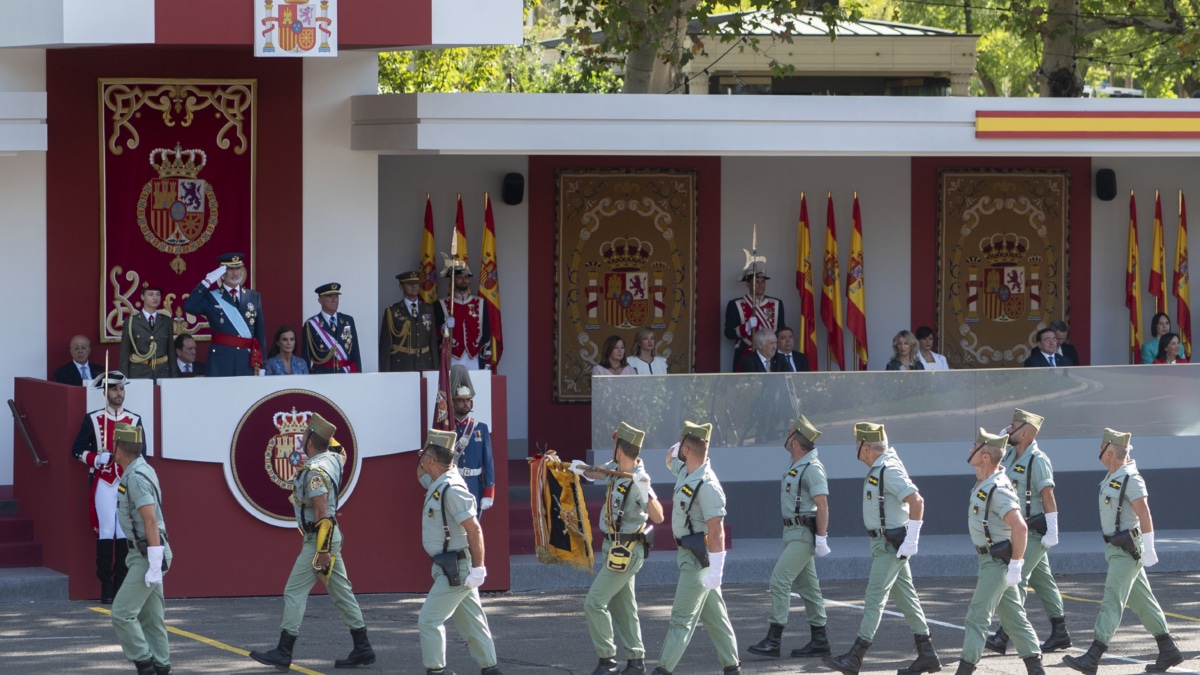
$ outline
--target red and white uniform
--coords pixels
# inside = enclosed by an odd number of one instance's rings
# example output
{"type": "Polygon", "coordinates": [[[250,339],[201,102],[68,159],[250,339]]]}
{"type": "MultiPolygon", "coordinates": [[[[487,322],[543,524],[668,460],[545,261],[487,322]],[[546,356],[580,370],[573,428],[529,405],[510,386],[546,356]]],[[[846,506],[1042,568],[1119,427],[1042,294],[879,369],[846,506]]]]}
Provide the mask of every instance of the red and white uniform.
{"type": "Polygon", "coordinates": [[[774,332],[785,325],[783,302],[778,298],[764,295],[756,305],[750,295],[744,295],[728,302],[725,319],[725,336],[729,339],[735,341],[733,360],[733,372],[740,371],[740,360],[743,355],[753,350],[753,336],[756,331],[763,330],[774,332]],[[751,318],[757,318],[757,325],[753,330],[748,324],[751,318]]]}
{"type": "Polygon", "coordinates": [[[461,296],[456,293],[452,312],[449,298],[439,299],[440,318],[439,325],[443,324],[449,316],[454,318],[454,326],[451,332],[453,340],[452,354],[452,365],[462,365],[469,369],[479,369],[479,357],[486,341],[490,339],[487,328],[484,298],[474,295],[461,296]]]}
{"type": "Polygon", "coordinates": [[[72,449],[72,456],[88,466],[91,479],[91,502],[90,517],[92,529],[100,539],[125,538],[125,534],[119,524],[116,513],[117,497],[117,486],[122,474],[120,466],[110,457],[108,463],[96,467],[97,457],[103,452],[113,453],[112,432],[117,422],[142,427],[141,416],[123,409],[115,411],[109,408],[87,412],[72,449]]]}

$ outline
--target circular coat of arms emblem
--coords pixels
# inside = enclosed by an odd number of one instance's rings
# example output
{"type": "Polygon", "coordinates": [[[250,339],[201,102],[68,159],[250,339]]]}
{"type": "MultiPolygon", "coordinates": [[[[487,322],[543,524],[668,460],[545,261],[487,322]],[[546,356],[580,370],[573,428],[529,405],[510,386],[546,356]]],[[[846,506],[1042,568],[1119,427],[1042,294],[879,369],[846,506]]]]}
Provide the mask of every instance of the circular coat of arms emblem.
{"type": "Polygon", "coordinates": [[[170,265],[177,273],[181,273],[187,268],[181,256],[196,251],[210,239],[218,221],[218,204],[212,185],[198,176],[206,164],[206,153],[198,149],[184,150],[178,143],[173,150],[157,148],[150,153],[150,163],[159,176],[145,183],[137,203],[137,222],[146,241],[162,252],[177,255],[170,265]]]}

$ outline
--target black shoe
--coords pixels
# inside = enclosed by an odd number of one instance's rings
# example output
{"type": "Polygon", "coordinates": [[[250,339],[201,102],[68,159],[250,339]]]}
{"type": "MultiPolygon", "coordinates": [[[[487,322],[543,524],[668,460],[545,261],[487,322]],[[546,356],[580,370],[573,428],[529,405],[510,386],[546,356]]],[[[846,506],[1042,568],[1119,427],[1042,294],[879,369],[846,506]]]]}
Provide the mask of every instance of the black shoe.
{"type": "Polygon", "coordinates": [[[362,628],[350,630],[353,642],[353,649],[345,659],[339,659],[335,661],[335,668],[350,668],[368,665],[375,663],[376,657],[367,637],[367,628],[362,628]]]}
{"type": "Polygon", "coordinates": [[[956,671],[955,675],[971,675],[976,671],[977,666],[964,660],[960,660],[956,671]]]}
{"type": "Polygon", "coordinates": [[[600,658],[598,664],[592,673],[592,675],[617,675],[619,672],[618,664],[614,656],[607,658],[600,658]]]}
{"type": "Polygon", "coordinates": [[[646,671],[644,659],[629,659],[625,668],[620,675],[645,675],[646,671]]]}
{"type": "Polygon", "coordinates": [[[456,675],[455,673],[444,668],[439,669],[426,669],[426,675],[456,675]]]}
{"type": "Polygon", "coordinates": [[[723,675],[741,675],[742,671],[740,668],[740,665],[725,666],[723,670],[723,675]]]}
{"type": "Polygon", "coordinates": [[[672,672],[667,670],[660,666],[653,671],[652,675],[672,675],[672,672]]]}
{"type": "Polygon", "coordinates": [[[1026,667],[1027,675],[1046,675],[1042,664],[1042,658],[1040,654],[1035,654],[1022,659],[1024,662],[1026,667]]]}
{"type": "Polygon", "coordinates": [[[155,663],[155,675],[168,675],[171,671],[171,665],[164,666],[160,666],[155,663]]]}
{"type": "Polygon", "coordinates": [[[152,660],[145,660],[147,661],[134,662],[138,675],[155,675],[155,667],[152,660]]]}
{"type": "Polygon", "coordinates": [[[767,636],[758,643],[746,648],[751,653],[763,656],[776,657],[780,657],[780,648],[781,638],[784,626],[770,622],[767,636]]]}
{"type": "Polygon", "coordinates": [[[1164,672],[1169,668],[1179,664],[1184,660],[1170,633],[1165,633],[1155,637],[1158,644],[1159,654],[1154,664],[1149,664],[1144,668],[1148,672],[1164,672]]]}
{"type": "Polygon", "coordinates": [[[502,673],[497,666],[490,666],[492,667],[481,668],[481,675],[502,675],[502,673]]]}
{"type": "Polygon", "coordinates": [[[1096,675],[1099,664],[1103,654],[1107,649],[1106,645],[1095,639],[1088,650],[1082,655],[1077,657],[1069,655],[1063,657],[1063,663],[1076,670],[1091,675],[1096,675]]]}
{"type": "Polygon", "coordinates": [[[828,667],[849,675],[857,675],[860,671],[863,657],[872,643],[859,636],[848,652],[839,657],[827,656],[823,657],[822,662],[828,667]]]}
{"type": "Polygon", "coordinates": [[[281,672],[285,672],[289,670],[292,659],[292,653],[297,636],[291,634],[286,631],[281,631],[279,642],[275,649],[265,652],[251,651],[249,656],[256,661],[265,665],[271,665],[281,672]]]}
{"type": "Polygon", "coordinates": [[[810,626],[811,638],[810,642],[800,648],[791,650],[791,657],[802,657],[823,656],[831,654],[831,649],[828,640],[826,626],[810,626]]]}
{"type": "Polygon", "coordinates": [[[1065,617],[1050,617],[1051,633],[1045,642],[1041,644],[1041,649],[1043,653],[1049,653],[1057,650],[1069,648],[1072,644],[1070,636],[1065,625],[1065,617]]]}
{"type": "MultiPolygon", "coordinates": [[[[985,649],[995,652],[1001,655],[1005,654],[1008,646],[1009,638],[1002,625],[992,636],[989,636],[985,642],[985,649]]],[[[1045,650],[1044,644],[1042,649],[1045,650]]]]}
{"type": "Polygon", "coordinates": [[[915,645],[918,656],[908,667],[897,671],[899,675],[916,675],[922,673],[933,673],[941,670],[941,665],[935,650],[932,644],[930,635],[914,635],[915,645]]]}

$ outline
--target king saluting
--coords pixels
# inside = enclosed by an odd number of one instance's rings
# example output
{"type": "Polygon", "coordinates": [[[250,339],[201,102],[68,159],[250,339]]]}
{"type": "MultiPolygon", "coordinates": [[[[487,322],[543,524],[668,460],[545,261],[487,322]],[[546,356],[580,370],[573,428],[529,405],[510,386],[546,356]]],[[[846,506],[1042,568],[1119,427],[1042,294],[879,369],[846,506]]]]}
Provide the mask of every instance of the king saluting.
{"type": "Polygon", "coordinates": [[[265,342],[265,322],[263,318],[261,296],[257,291],[244,288],[245,272],[245,255],[234,252],[217,257],[221,266],[207,275],[194,289],[184,303],[184,311],[207,318],[212,338],[206,364],[206,377],[256,375],[263,364],[262,346],[265,342]]]}

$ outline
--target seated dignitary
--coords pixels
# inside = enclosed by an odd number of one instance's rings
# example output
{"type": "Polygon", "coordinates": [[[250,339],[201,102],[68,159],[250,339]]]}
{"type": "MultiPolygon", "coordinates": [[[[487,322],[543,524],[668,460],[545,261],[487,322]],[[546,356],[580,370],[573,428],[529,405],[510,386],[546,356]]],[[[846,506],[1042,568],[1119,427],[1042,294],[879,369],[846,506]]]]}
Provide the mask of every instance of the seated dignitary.
{"type": "Polygon", "coordinates": [[[1055,331],[1058,348],[1056,353],[1069,359],[1073,365],[1083,365],[1081,361],[1075,346],[1068,342],[1070,331],[1069,325],[1060,318],[1051,322],[1047,325],[1055,331]]]}
{"type": "Polygon", "coordinates": [[[1037,334],[1037,344],[1031,355],[1024,362],[1024,367],[1063,367],[1077,365],[1067,357],[1057,354],[1058,344],[1056,333],[1052,328],[1046,327],[1039,330],[1037,334]]]}
{"type": "Polygon", "coordinates": [[[51,380],[57,383],[80,386],[88,386],[96,376],[103,372],[103,366],[89,362],[91,347],[90,341],[86,336],[76,335],[71,338],[69,345],[71,361],[56,369],[51,380]]]}
{"type": "Polygon", "coordinates": [[[750,373],[759,373],[776,372],[781,368],[776,360],[778,352],[778,339],[774,331],[760,330],[753,335],[753,342],[754,348],[741,357],[739,372],[750,373]]]}
{"type": "Polygon", "coordinates": [[[918,348],[917,357],[923,369],[928,371],[939,370],[950,370],[945,356],[933,351],[935,337],[932,329],[923,325],[917,328],[915,335],[918,342],[918,348]]]}
{"type": "Polygon", "coordinates": [[[925,370],[919,351],[918,341],[910,331],[902,330],[893,337],[893,355],[884,368],[889,371],[920,370],[925,370]]]}
{"type": "Polygon", "coordinates": [[[486,424],[475,419],[472,415],[475,393],[468,368],[457,363],[451,369],[451,380],[452,402],[455,418],[455,429],[458,437],[456,444],[456,468],[476,501],[478,516],[481,520],[482,512],[492,507],[495,496],[495,475],[490,430],[486,424]]]}
{"type": "Polygon", "coordinates": [[[343,373],[362,373],[359,342],[353,317],[339,312],[341,284],[333,282],[315,288],[322,311],[306,320],[303,329],[302,358],[309,363],[309,372],[316,374],[343,373]]]}
{"type": "Polygon", "coordinates": [[[821,433],[801,414],[790,426],[784,445],[791,457],[791,462],[781,479],[780,491],[784,549],[773,570],[770,582],[772,607],[767,638],[747,648],[751,653],[775,657],[780,656],[781,637],[788,620],[792,592],[795,588],[804,603],[812,639],[804,647],[792,650],[792,657],[822,656],[830,653],[826,629],[826,612],[815,567],[814,556],[825,556],[831,552],[827,540],[829,518],[828,481],[824,467],[818,458],[815,443],[821,433]]]}
{"type": "Polygon", "coordinates": [[[493,639],[481,603],[478,589],[486,579],[484,536],[478,519],[474,499],[455,466],[455,433],[430,429],[418,461],[417,478],[426,491],[422,511],[422,543],[426,553],[433,558],[432,573],[433,583],[419,613],[418,622],[422,659],[427,675],[454,675],[446,667],[446,635],[444,624],[451,617],[481,670],[481,675],[500,675],[493,639]]]}
{"type": "Polygon", "coordinates": [[[609,336],[603,344],[601,351],[602,356],[593,367],[592,375],[635,375],[639,372],[627,361],[624,340],[615,334],[609,336]]]}
{"type": "Polygon", "coordinates": [[[197,351],[196,341],[191,335],[181,334],[174,339],[176,368],[179,377],[193,377],[205,375],[205,363],[196,361],[197,351]]]}
{"type": "Polygon", "coordinates": [[[635,347],[633,357],[629,361],[639,375],[662,375],[668,373],[668,364],[666,358],[655,354],[655,347],[656,341],[654,332],[651,328],[643,327],[636,332],[634,342],[635,347]]]}
{"type": "Polygon", "coordinates": [[[778,372],[806,372],[810,370],[808,360],[804,353],[795,350],[795,331],[789,327],[781,327],[776,333],[778,348],[777,354],[778,372]]]}
{"type": "Polygon", "coordinates": [[[1182,353],[1181,341],[1179,336],[1173,333],[1168,332],[1159,337],[1159,349],[1153,364],[1166,364],[1170,365],[1179,364],[1187,364],[1188,360],[1182,353]]]}
{"type": "Polygon", "coordinates": [[[283,325],[277,329],[272,347],[264,364],[266,375],[296,375],[309,374],[307,363],[295,353],[297,339],[295,331],[289,326],[283,325]]]}
{"type": "Polygon", "coordinates": [[[1141,350],[1141,364],[1152,364],[1157,357],[1159,349],[1159,344],[1161,336],[1172,331],[1172,322],[1168,315],[1162,312],[1154,314],[1149,324],[1149,330],[1150,336],[1144,340],[1141,350]]]}
{"type": "Polygon", "coordinates": [[[162,379],[175,376],[174,363],[172,356],[174,326],[169,313],[159,309],[162,299],[161,288],[146,283],[141,292],[142,310],[133,313],[125,319],[120,345],[119,368],[131,379],[162,379]]]}
{"type": "Polygon", "coordinates": [[[245,258],[241,253],[228,253],[218,257],[219,267],[207,275],[192,291],[184,303],[184,311],[206,318],[212,336],[206,363],[208,377],[258,375],[262,364],[262,348],[265,343],[265,324],[260,293],[243,286],[246,277],[245,258]]]}
{"type": "Polygon", "coordinates": [[[724,325],[724,335],[733,342],[733,372],[740,372],[742,357],[754,351],[753,335],[761,329],[773,333],[779,328],[786,325],[782,299],[766,295],[766,282],[769,278],[762,269],[753,268],[744,271],[741,280],[747,287],[747,294],[727,302],[724,325]]]}

